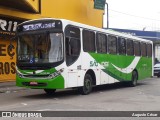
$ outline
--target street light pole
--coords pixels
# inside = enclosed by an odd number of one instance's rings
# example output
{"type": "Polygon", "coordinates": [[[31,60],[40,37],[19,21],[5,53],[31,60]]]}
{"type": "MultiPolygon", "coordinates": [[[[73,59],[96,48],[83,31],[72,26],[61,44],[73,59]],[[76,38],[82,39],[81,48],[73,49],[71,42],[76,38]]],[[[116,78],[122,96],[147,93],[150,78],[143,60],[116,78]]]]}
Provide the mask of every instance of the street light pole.
{"type": "Polygon", "coordinates": [[[109,14],[108,7],[108,3],[105,3],[107,7],[107,28],[109,28],[109,14]]]}
{"type": "MultiPolygon", "coordinates": [[[[109,28],[109,14],[108,7],[108,3],[105,3],[105,4],[107,8],[107,28],[109,28]]],[[[103,19],[105,14],[105,9],[104,8],[103,19]]],[[[102,29],[104,25],[104,18],[103,20],[103,24],[102,29]]]]}

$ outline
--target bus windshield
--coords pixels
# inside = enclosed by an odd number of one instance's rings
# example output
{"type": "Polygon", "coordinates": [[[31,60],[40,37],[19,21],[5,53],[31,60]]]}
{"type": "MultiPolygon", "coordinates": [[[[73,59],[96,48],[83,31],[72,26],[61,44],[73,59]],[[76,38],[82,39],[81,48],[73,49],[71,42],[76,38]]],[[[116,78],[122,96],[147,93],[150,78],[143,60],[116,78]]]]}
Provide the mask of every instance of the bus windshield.
{"type": "Polygon", "coordinates": [[[18,56],[17,58],[19,63],[28,63],[32,64],[41,63],[53,63],[61,61],[63,59],[62,48],[63,34],[61,33],[44,33],[42,34],[32,34],[28,35],[28,34],[20,36],[19,35],[18,44],[18,49],[17,47],[18,56]]]}

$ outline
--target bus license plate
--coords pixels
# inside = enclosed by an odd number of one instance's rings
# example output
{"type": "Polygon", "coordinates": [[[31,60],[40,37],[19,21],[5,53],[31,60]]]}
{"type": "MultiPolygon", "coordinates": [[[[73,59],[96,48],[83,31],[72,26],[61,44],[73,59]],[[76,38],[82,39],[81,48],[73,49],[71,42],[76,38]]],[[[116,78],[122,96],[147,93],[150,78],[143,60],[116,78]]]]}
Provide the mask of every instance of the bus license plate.
{"type": "Polygon", "coordinates": [[[38,83],[36,82],[30,82],[30,85],[38,85],[38,83]]]}

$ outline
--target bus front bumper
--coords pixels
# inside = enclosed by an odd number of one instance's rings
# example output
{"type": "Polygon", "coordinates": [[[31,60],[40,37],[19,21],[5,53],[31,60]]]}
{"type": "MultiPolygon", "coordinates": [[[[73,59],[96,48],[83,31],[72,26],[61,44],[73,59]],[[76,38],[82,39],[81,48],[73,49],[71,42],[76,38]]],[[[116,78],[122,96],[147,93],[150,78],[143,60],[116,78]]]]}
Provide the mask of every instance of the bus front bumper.
{"type": "Polygon", "coordinates": [[[64,82],[64,78],[61,76],[59,76],[53,79],[37,79],[25,78],[21,78],[18,76],[16,76],[16,86],[23,87],[31,88],[36,89],[64,89],[65,87],[64,82]]]}

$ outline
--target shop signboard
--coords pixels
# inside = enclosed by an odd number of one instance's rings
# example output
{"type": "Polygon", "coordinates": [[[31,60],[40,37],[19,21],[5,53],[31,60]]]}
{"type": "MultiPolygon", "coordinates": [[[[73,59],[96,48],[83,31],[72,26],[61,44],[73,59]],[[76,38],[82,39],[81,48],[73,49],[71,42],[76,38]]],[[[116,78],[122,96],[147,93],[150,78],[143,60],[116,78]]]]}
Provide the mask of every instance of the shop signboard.
{"type": "Polygon", "coordinates": [[[12,39],[15,35],[17,25],[22,22],[22,21],[10,18],[2,17],[0,17],[0,82],[8,81],[12,81],[15,80],[16,68],[15,69],[16,63],[16,41],[14,40],[12,41],[12,45],[10,39],[12,39]]]}
{"type": "Polygon", "coordinates": [[[105,6],[106,0],[94,0],[94,8],[97,9],[104,10],[105,6]]]}
{"type": "Polygon", "coordinates": [[[0,17],[0,36],[3,37],[1,36],[7,37],[5,36],[9,37],[10,36],[11,37],[15,35],[17,25],[22,22],[22,20],[18,20],[10,18],[2,17],[0,17]]]}

